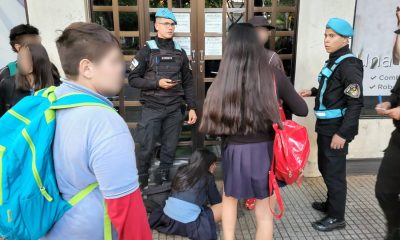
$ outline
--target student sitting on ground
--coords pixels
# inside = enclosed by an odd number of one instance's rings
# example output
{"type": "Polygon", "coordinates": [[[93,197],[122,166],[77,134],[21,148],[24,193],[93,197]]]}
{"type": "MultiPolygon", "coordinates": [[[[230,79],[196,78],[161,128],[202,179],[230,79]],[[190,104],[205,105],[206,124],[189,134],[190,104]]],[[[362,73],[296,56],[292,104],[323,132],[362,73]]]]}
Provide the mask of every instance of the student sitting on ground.
{"type": "Polygon", "coordinates": [[[37,90],[53,85],[55,81],[58,81],[59,77],[58,73],[53,72],[52,65],[46,50],[39,42],[34,44],[20,45],[18,55],[18,70],[16,75],[5,78],[4,80],[0,82],[0,117],[8,110],[20,101],[24,97],[32,95],[37,90]]]}
{"type": "Polygon", "coordinates": [[[164,208],[160,208],[152,212],[149,220],[151,228],[157,230],[162,233],[184,236],[196,240],[212,240],[217,239],[216,223],[221,221],[221,197],[215,184],[214,173],[216,166],[216,156],[211,152],[205,149],[199,149],[194,152],[189,161],[189,164],[178,169],[178,171],[172,182],[172,194],[167,200],[164,208]]]}

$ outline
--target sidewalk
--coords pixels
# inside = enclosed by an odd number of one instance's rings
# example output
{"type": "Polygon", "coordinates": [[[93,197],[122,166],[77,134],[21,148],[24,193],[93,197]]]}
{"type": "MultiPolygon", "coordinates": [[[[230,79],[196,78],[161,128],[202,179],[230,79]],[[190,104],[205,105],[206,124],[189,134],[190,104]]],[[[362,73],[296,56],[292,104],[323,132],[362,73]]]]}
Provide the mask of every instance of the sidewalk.
{"type": "MultiPolygon", "coordinates": [[[[326,233],[315,231],[311,226],[311,222],[323,217],[323,214],[316,211],[311,208],[311,202],[317,200],[323,200],[325,195],[325,187],[322,178],[305,178],[299,189],[297,186],[291,186],[284,188],[282,192],[285,204],[285,214],[282,220],[275,220],[274,239],[279,240],[307,240],[311,239],[320,240],[364,239],[379,240],[383,239],[385,234],[385,220],[380,208],[374,195],[374,189],[376,178],[375,176],[351,176],[347,178],[348,180],[348,190],[346,214],[347,227],[345,229],[326,233]]],[[[255,218],[254,213],[243,208],[242,203],[238,210],[238,219],[236,231],[236,240],[251,240],[255,239],[255,218]]],[[[153,230],[153,238],[163,240],[174,240],[187,239],[177,236],[166,236],[153,230]]],[[[219,182],[219,186],[223,183],[219,182]]]]}

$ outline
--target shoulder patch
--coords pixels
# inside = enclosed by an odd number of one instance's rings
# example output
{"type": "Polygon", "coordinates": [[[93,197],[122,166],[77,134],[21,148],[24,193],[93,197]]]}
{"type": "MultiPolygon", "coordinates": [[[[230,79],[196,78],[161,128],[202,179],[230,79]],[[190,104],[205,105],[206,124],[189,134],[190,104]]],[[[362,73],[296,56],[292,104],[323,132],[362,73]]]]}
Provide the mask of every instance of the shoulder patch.
{"type": "Polygon", "coordinates": [[[139,61],[138,61],[134,58],[131,63],[129,68],[132,72],[139,64],[139,61]]]}
{"type": "Polygon", "coordinates": [[[346,89],[345,88],[344,93],[348,96],[352,97],[353,98],[359,98],[361,95],[361,89],[359,85],[357,84],[351,84],[349,85],[348,85],[346,89]]]}

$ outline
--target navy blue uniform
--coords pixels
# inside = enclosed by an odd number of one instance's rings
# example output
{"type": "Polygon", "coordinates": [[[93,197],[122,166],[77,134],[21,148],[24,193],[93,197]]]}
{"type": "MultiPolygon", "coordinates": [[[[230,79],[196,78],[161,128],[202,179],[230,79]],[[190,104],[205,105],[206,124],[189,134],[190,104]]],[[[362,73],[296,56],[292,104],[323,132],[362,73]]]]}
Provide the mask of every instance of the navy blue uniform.
{"type": "MultiPolygon", "coordinates": [[[[328,190],[326,203],[328,216],[344,220],[347,189],[346,174],[346,156],[348,153],[348,145],[358,133],[359,118],[363,104],[362,86],[363,72],[363,65],[361,60],[352,56],[344,59],[337,66],[326,81],[326,85],[324,88],[324,77],[321,78],[319,89],[312,88],[312,95],[316,96],[315,105],[315,109],[317,117],[316,128],[318,135],[317,143],[318,145],[318,165],[328,190]],[[331,145],[332,137],[336,134],[347,140],[343,149],[331,149],[331,145]],[[319,117],[317,114],[321,109],[325,109],[319,117]]],[[[325,67],[330,68],[334,65],[336,60],[343,56],[351,53],[347,45],[330,55],[325,67]]]]}

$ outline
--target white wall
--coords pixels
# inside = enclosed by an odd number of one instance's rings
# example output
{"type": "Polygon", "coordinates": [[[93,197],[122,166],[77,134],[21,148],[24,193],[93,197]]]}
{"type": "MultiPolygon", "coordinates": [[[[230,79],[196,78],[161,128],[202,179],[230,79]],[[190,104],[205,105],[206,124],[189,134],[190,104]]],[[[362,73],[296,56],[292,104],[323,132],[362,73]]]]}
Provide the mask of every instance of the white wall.
{"type": "MultiPolygon", "coordinates": [[[[336,17],[344,18],[353,24],[355,5],[355,0],[301,0],[300,5],[298,30],[297,49],[295,84],[296,89],[310,89],[311,87],[318,86],[317,81],[317,76],[322,67],[324,62],[328,57],[323,45],[323,36],[325,29],[325,25],[329,18],[336,17]]],[[[393,127],[390,120],[380,120],[373,119],[369,120],[361,120],[360,125],[359,134],[354,141],[350,145],[348,158],[375,158],[382,157],[382,151],[386,146],[393,127]]],[[[314,98],[308,98],[307,101],[309,107],[310,113],[306,119],[296,118],[296,120],[305,125],[309,130],[310,138],[312,149],[309,161],[309,164],[305,170],[305,176],[319,176],[317,168],[317,156],[316,135],[314,131],[315,122],[315,118],[313,114],[314,98]]]]}
{"type": "Polygon", "coordinates": [[[55,43],[56,38],[60,35],[60,33],[65,27],[74,22],[81,21],[85,22],[89,21],[89,10],[87,0],[67,0],[69,1],[61,0],[27,0],[28,17],[31,24],[39,29],[42,39],[42,43],[46,48],[51,60],[58,68],[60,72],[63,75],[55,43]]]}
{"type": "Polygon", "coordinates": [[[11,29],[17,25],[22,24],[26,24],[26,15],[24,7],[23,2],[14,0],[0,0],[0,60],[0,68],[1,68],[10,62],[16,60],[17,56],[12,50],[9,44],[9,34],[11,29]]]}

